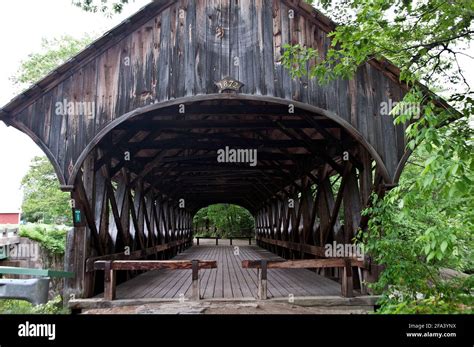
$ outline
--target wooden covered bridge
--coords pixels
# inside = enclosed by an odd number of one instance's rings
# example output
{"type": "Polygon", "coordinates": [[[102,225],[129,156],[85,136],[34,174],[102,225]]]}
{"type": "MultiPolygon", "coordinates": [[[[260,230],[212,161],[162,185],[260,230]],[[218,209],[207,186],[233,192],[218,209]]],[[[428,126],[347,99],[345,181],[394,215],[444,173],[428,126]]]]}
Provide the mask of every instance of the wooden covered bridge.
{"type": "Polygon", "coordinates": [[[0,120],[31,137],[46,154],[53,165],[63,190],[71,193],[74,227],[68,235],[66,268],[77,276],[68,282],[67,293],[79,298],[88,298],[100,294],[106,288],[112,298],[116,269],[118,283],[117,298],[174,297],[193,292],[194,278],[172,268],[205,269],[201,274],[201,297],[256,297],[256,287],[268,284],[268,296],[305,295],[340,295],[340,280],[344,295],[351,296],[351,287],[360,288],[360,278],[367,279],[374,274],[367,262],[344,258],[326,258],[324,246],[334,242],[348,244],[368,221],[361,214],[372,192],[380,194],[395,185],[406,161],[404,125],[394,126],[392,116],[380,113],[381,105],[399,101],[408,90],[399,81],[398,69],[387,62],[374,59],[360,66],[352,80],[338,80],[324,86],[306,77],[292,79],[281,63],[284,44],[296,44],[317,49],[322,58],[331,44],[328,36],[335,24],[301,0],[161,0],[153,2],[112,30],[1,109],[0,120]],[[197,210],[215,203],[233,203],[246,208],[255,216],[257,245],[242,246],[235,259],[232,246],[193,245],[192,219],[197,210]],[[317,273],[304,269],[286,268],[326,268],[317,273]],[[159,269],[138,275],[142,269],[159,269]],[[259,280],[253,277],[261,267],[259,280]],[[174,258],[172,262],[155,262],[174,258]]]}

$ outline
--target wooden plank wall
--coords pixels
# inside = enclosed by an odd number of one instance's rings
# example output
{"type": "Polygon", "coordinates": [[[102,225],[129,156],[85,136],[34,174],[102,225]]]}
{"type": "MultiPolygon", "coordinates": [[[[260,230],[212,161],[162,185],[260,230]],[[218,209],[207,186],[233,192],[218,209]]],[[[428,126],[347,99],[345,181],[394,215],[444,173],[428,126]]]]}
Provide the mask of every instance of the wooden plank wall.
{"type": "Polygon", "coordinates": [[[352,81],[339,80],[327,85],[320,85],[317,81],[304,78],[292,80],[280,62],[283,45],[288,43],[317,48],[323,58],[330,43],[327,34],[328,26],[302,9],[298,1],[264,0],[202,0],[192,1],[181,0],[177,1],[163,1],[140,14],[132,24],[125,24],[118,35],[62,77],[61,82],[46,89],[38,99],[27,107],[14,110],[11,116],[31,130],[52,153],[67,181],[72,167],[86,146],[104,125],[139,107],[177,98],[217,92],[214,82],[228,75],[245,83],[240,93],[271,96],[304,102],[333,112],[353,125],[377,151],[386,164],[389,174],[393,176],[404,151],[405,145],[403,126],[394,127],[392,117],[380,115],[380,102],[399,101],[404,93],[400,85],[372,64],[361,65],[352,81]],[[95,118],[81,115],[60,115],[56,113],[56,103],[64,100],[94,103],[95,118]]]}

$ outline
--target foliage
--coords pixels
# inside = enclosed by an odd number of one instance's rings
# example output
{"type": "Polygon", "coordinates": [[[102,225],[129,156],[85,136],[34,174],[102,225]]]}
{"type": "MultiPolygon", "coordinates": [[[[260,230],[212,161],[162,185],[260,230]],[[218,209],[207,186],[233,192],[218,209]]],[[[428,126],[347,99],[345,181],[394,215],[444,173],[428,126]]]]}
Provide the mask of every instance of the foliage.
{"type": "Polygon", "coordinates": [[[33,157],[29,170],[23,178],[21,182],[24,192],[24,196],[22,208],[22,215],[25,220],[29,222],[36,222],[40,220],[51,223],[66,223],[70,224],[72,222],[71,209],[69,205],[69,194],[59,190],[59,183],[53,168],[51,164],[46,157],[33,157]]]}
{"type": "Polygon", "coordinates": [[[332,44],[325,57],[316,50],[298,45],[285,47],[282,62],[295,78],[306,74],[323,84],[338,78],[352,78],[358,67],[370,59],[391,59],[400,69],[400,79],[411,87],[403,102],[419,105],[419,113],[407,112],[398,115],[394,121],[398,123],[407,122],[408,149],[414,152],[400,180],[399,186],[391,191],[382,199],[373,196],[373,205],[363,213],[371,216],[367,232],[360,233],[359,239],[376,262],[386,267],[380,279],[372,288],[383,293],[381,313],[421,313],[472,312],[473,276],[463,280],[442,280],[439,269],[446,267],[472,273],[474,266],[472,258],[474,222],[474,135],[470,120],[473,113],[473,95],[460,62],[461,56],[472,59],[465,50],[473,35],[474,2],[461,0],[454,5],[443,0],[415,1],[321,0],[320,4],[339,24],[331,34],[332,44]],[[418,82],[422,82],[445,96],[451,107],[447,106],[418,82]]]}
{"type": "Polygon", "coordinates": [[[447,281],[442,279],[439,271],[444,268],[451,268],[462,271],[472,272],[474,268],[474,260],[471,255],[474,244],[474,236],[471,228],[464,223],[464,215],[454,215],[449,212],[452,199],[438,192],[422,194],[415,188],[411,188],[408,182],[416,182],[419,167],[411,163],[407,168],[400,185],[388,193],[383,200],[373,196],[374,204],[363,213],[371,215],[368,230],[360,233],[365,252],[371,255],[375,263],[385,266],[379,281],[371,286],[375,291],[383,294],[381,313],[450,313],[460,311],[472,310],[474,302],[471,294],[474,289],[473,275],[464,281],[457,279],[447,281]]]}
{"type": "Polygon", "coordinates": [[[20,228],[20,236],[29,238],[30,239],[39,242],[41,246],[47,250],[51,255],[60,255],[64,254],[65,250],[66,237],[67,233],[67,229],[55,226],[45,225],[36,225],[25,225],[27,226],[21,225],[20,228]]]}
{"type": "Polygon", "coordinates": [[[440,314],[453,313],[474,314],[474,299],[472,295],[472,289],[474,288],[473,275],[464,280],[459,279],[450,281],[440,286],[439,284],[427,297],[420,292],[414,297],[405,297],[401,291],[387,291],[379,303],[382,308],[377,312],[383,314],[387,313],[402,314],[440,314]]]}
{"type": "Polygon", "coordinates": [[[87,12],[92,12],[94,13],[101,12],[108,16],[112,16],[114,14],[122,12],[124,6],[130,2],[129,0],[118,0],[114,1],[102,0],[72,0],[72,3],[76,6],[82,9],[87,12]]]}
{"type": "Polygon", "coordinates": [[[34,305],[26,301],[20,300],[0,300],[0,314],[68,314],[69,310],[64,308],[62,302],[61,296],[57,296],[52,300],[48,301],[46,304],[38,305],[34,305]]]}
{"type": "MultiPolygon", "coordinates": [[[[471,39],[473,34],[472,21],[474,17],[474,3],[469,0],[458,0],[455,7],[451,2],[442,0],[405,1],[380,0],[376,1],[366,0],[323,0],[318,3],[333,19],[341,24],[330,35],[333,44],[325,57],[312,66],[310,75],[324,81],[343,76],[350,78],[361,64],[374,57],[379,58],[385,57],[394,61],[401,70],[401,79],[413,81],[415,77],[426,83],[431,84],[442,81],[452,84],[465,81],[458,57],[465,54],[466,43],[471,39]],[[449,74],[449,70],[456,73],[449,74]]],[[[301,52],[303,57],[312,58],[316,56],[313,49],[300,48],[295,50],[301,52]]]]}
{"type": "Polygon", "coordinates": [[[239,206],[230,204],[215,204],[199,210],[194,217],[193,222],[198,236],[219,236],[223,237],[247,235],[254,227],[254,221],[253,217],[248,210],[239,206]]]}
{"type": "Polygon", "coordinates": [[[29,54],[26,60],[22,61],[21,65],[15,76],[11,78],[14,84],[20,89],[25,89],[45,76],[57,67],[65,62],[83,49],[92,42],[92,36],[86,36],[80,39],[77,39],[70,36],[62,36],[62,37],[51,39],[45,39],[43,38],[40,52],[29,54]]]}

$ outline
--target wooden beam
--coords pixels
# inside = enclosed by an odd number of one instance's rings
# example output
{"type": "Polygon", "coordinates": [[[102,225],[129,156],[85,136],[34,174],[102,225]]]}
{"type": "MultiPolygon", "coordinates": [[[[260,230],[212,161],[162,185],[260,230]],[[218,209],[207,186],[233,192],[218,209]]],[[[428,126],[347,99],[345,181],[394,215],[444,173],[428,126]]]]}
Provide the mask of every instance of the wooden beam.
{"type": "MultiPolygon", "coordinates": [[[[364,268],[366,267],[365,262],[356,258],[328,258],[326,259],[313,259],[291,260],[268,260],[267,265],[267,269],[293,269],[316,268],[332,268],[337,267],[344,268],[349,261],[350,266],[364,268]]],[[[242,260],[242,268],[261,268],[261,260],[242,260]]]]}
{"type": "Polygon", "coordinates": [[[331,213],[329,223],[326,229],[322,231],[321,235],[323,240],[322,245],[324,245],[327,241],[329,233],[333,228],[337,220],[342,202],[343,199],[345,186],[352,169],[352,164],[348,161],[343,173],[341,182],[334,206],[331,213]]]}
{"type": "Polygon", "coordinates": [[[267,298],[267,260],[263,259],[259,261],[260,265],[258,269],[258,299],[262,300],[266,300],[267,298]]]}
{"type": "Polygon", "coordinates": [[[142,250],[134,251],[127,255],[123,252],[117,253],[96,257],[91,257],[86,260],[85,272],[90,272],[94,271],[94,264],[96,261],[117,260],[128,260],[139,259],[144,258],[150,255],[166,251],[170,249],[175,248],[190,241],[185,239],[186,240],[171,241],[167,243],[158,245],[142,250]]]}
{"type": "Polygon", "coordinates": [[[309,245],[301,243],[288,241],[279,240],[275,240],[264,237],[258,237],[258,241],[272,245],[276,245],[282,247],[292,250],[305,253],[312,254],[319,257],[325,257],[325,251],[324,247],[309,245]]]}
{"type": "MultiPolygon", "coordinates": [[[[94,270],[107,270],[109,265],[111,270],[144,270],[148,271],[161,269],[180,270],[193,269],[193,260],[115,260],[113,261],[95,261],[94,266],[94,270]]],[[[217,261],[213,260],[198,260],[198,269],[210,269],[217,268],[217,261]]]]}

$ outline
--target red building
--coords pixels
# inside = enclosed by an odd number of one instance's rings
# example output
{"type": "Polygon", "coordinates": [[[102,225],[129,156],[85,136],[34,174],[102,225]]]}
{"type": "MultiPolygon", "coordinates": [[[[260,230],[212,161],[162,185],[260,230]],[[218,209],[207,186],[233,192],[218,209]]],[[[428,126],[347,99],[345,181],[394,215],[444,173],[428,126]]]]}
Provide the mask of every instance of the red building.
{"type": "Polygon", "coordinates": [[[20,217],[21,213],[19,211],[15,212],[6,212],[0,211],[0,225],[5,224],[15,224],[15,225],[20,223],[20,217]]]}

